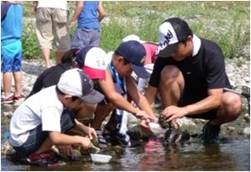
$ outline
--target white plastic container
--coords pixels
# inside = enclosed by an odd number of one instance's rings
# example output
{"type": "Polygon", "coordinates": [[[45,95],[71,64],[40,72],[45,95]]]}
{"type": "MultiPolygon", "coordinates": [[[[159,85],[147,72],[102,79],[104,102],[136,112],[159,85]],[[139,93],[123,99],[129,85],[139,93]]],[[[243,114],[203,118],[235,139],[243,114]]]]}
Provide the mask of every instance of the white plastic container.
{"type": "Polygon", "coordinates": [[[165,133],[168,129],[163,129],[158,123],[150,122],[149,125],[150,129],[154,135],[161,137],[163,137],[165,133]]]}
{"type": "Polygon", "coordinates": [[[102,163],[106,163],[110,162],[110,161],[112,158],[113,157],[109,155],[99,154],[91,154],[91,158],[93,162],[102,163]]]}

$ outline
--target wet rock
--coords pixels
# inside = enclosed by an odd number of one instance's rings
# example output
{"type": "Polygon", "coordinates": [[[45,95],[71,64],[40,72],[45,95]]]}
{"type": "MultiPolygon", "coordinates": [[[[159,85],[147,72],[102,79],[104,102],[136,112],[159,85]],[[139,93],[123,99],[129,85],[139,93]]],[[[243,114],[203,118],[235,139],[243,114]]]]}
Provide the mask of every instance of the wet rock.
{"type": "Polygon", "coordinates": [[[79,150],[75,149],[72,150],[71,160],[77,161],[81,159],[81,152],[79,150]]]}
{"type": "Polygon", "coordinates": [[[243,129],[243,134],[246,135],[250,135],[250,127],[247,127],[243,129]]]}
{"type": "Polygon", "coordinates": [[[250,114],[246,113],[246,115],[245,113],[243,117],[246,122],[249,122],[250,120],[250,114]]]}
{"type": "Polygon", "coordinates": [[[196,125],[195,123],[192,119],[185,117],[177,119],[177,122],[181,128],[184,127],[188,126],[193,127],[197,126],[196,125]]]}
{"type": "Polygon", "coordinates": [[[10,111],[6,112],[3,112],[3,115],[7,117],[11,117],[12,116],[12,112],[10,111]]]}
{"type": "Polygon", "coordinates": [[[168,121],[161,115],[159,118],[159,120],[158,120],[161,127],[165,129],[167,128],[171,128],[171,126],[170,122],[166,122],[168,121]]]}
{"type": "Polygon", "coordinates": [[[8,141],[4,141],[1,146],[1,151],[2,155],[12,155],[15,151],[8,141]]]}
{"type": "Polygon", "coordinates": [[[226,130],[231,133],[235,131],[237,129],[235,127],[229,126],[228,126],[226,130]]]}

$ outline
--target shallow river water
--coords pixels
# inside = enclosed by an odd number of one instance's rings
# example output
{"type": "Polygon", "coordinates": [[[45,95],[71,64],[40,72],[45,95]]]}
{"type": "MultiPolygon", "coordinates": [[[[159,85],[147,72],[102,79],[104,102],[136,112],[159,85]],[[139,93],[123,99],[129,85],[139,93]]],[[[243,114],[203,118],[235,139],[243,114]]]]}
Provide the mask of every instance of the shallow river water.
{"type": "MultiPolygon", "coordinates": [[[[250,171],[250,142],[249,138],[239,137],[241,138],[228,138],[223,140],[218,144],[204,145],[196,138],[192,139],[191,142],[183,145],[164,145],[158,140],[151,140],[143,143],[137,147],[129,148],[112,147],[109,151],[113,158],[109,164],[99,164],[91,162],[89,155],[82,157],[80,161],[75,161],[67,162],[66,166],[54,169],[25,165],[21,165],[11,161],[4,155],[1,156],[1,170],[8,171],[30,170],[34,171],[41,170],[54,170],[61,171],[59,170],[73,171],[110,171],[117,170],[121,171],[125,170],[130,171],[135,170],[139,171],[150,170],[162,171],[177,170],[187,171],[191,170],[204,171],[202,170],[223,171],[250,171]]],[[[5,134],[8,129],[9,118],[3,116],[3,110],[2,108],[1,133],[2,133],[1,138],[2,144],[5,139],[5,134]]]]}

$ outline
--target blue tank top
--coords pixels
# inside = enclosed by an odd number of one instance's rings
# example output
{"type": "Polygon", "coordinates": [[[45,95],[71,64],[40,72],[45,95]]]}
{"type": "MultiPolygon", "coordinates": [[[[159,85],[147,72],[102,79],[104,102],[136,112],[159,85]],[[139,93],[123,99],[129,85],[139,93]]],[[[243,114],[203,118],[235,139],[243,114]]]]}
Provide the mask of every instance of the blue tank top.
{"type": "Polygon", "coordinates": [[[6,16],[4,19],[1,24],[1,41],[5,41],[17,39],[21,39],[22,35],[22,25],[23,7],[19,4],[11,4],[9,8],[7,14],[6,12],[6,16]]]}
{"type": "Polygon", "coordinates": [[[100,23],[98,19],[98,9],[99,1],[84,1],[84,6],[82,10],[78,19],[78,28],[83,29],[90,29],[99,30],[100,28],[100,23]]]}

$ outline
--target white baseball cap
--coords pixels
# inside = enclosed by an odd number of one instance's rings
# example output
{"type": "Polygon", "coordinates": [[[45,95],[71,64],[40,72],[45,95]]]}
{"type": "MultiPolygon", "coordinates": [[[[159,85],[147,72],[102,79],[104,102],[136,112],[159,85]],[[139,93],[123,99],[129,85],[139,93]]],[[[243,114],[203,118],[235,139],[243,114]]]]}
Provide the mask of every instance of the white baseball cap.
{"type": "Polygon", "coordinates": [[[80,50],[76,57],[76,60],[80,68],[82,68],[85,73],[92,79],[105,79],[105,72],[107,68],[108,64],[107,58],[108,59],[106,52],[100,48],[99,47],[87,46],[87,47],[80,49],[80,50]]]}
{"type": "Polygon", "coordinates": [[[104,95],[94,89],[92,80],[80,69],[76,68],[73,69],[71,69],[64,72],[61,76],[58,83],[57,82],[57,87],[62,93],[78,97],[84,101],[88,103],[98,103],[104,99],[104,95]]]}
{"type": "Polygon", "coordinates": [[[146,41],[141,40],[139,36],[132,34],[130,35],[129,35],[123,38],[122,41],[122,42],[133,41],[131,40],[137,41],[141,43],[144,43],[146,41]]]}

